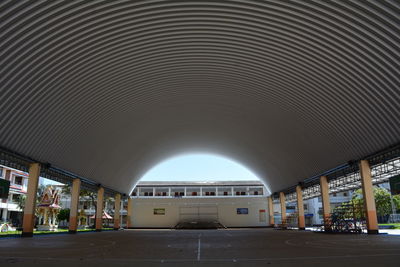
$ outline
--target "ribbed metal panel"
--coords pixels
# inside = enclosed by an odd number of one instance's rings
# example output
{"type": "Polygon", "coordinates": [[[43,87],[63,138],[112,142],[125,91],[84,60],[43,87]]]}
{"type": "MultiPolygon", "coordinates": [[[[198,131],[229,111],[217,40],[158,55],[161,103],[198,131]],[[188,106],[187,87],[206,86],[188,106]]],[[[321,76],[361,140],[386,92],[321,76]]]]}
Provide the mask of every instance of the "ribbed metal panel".
{"type": "Polygon", "coordinates": [[[0,1],[0,145],[11,150],[59,167],[124,192],[129,192],[137,181],[150,167],[169,156],[186,152],[211,152],[227,156],[248,166],[274,191],[294,185],[299,181],[346,162],[370,154],[400,141],[400,74],[400,1],[394,1],[156,1],[10,1],[0,1]]]}

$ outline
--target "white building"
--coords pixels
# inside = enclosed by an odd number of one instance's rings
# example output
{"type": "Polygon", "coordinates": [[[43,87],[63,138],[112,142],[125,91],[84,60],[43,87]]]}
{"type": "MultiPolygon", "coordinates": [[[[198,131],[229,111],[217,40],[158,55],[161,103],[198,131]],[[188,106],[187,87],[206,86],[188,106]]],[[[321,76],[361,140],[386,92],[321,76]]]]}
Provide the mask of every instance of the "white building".
{"type": "Polygon", "coordinates": [[[132,211],[131,226],[139,228],[171,228],[183,221],[217,221],[227,227],[264,227],[269,226],[267,196],[267,191],[264,185],[259,181],[237,181],[219,182],[140,182],[136,187],[132,193],[133,202],[132,211]]]}
{"type": "Polygon", "coordinates": [[[27,190],[28,178],[28,173],[24,172],[3,166],[0,165],[0,179],[4,179],[10,182],[10,189],[8,199],[0,199],[0,217],[2,222],[9,222],[16,226],[21,226],[22,220],[22,211],[18,205],[18,199],[21,195],[25,195],[27,190]]]}

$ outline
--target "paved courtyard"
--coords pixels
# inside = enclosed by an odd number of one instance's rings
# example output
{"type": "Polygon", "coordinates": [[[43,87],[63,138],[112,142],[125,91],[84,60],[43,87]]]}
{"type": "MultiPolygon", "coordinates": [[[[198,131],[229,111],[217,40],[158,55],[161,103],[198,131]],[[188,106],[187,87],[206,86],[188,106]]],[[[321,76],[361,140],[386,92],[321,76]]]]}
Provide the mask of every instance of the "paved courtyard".
{"type": "Polygon", "coordinates": [[[87,233],[38,236],[31,238],[0,238],[0,266],[50,266],[54,267],[69,266],[215,266],[335,266],[400,266],[400,236],[379,235],[375,236],[361,235],[330,235],[310,232],[284,231],[269,229],[235,229],[231,230],[127,230],[115,232],[87,233]]]}

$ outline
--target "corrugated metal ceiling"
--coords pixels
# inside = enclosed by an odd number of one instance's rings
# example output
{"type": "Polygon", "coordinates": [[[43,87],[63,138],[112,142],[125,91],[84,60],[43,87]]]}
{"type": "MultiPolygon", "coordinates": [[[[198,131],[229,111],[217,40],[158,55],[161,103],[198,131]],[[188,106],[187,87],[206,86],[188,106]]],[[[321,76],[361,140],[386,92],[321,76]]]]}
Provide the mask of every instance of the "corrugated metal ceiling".
{"type": "Polygon", "coordinates": [[[274,191],[293,185],[299,181],[352,159],[356,159],[400,141],[399,91],[400,79],[400,1],[273,1],[0,1],[0,145],[7,148],[89,178],[126,193],[151,166],[168,157],[185,152],[209,152],[227,156],[248,166],[274,191]]]}

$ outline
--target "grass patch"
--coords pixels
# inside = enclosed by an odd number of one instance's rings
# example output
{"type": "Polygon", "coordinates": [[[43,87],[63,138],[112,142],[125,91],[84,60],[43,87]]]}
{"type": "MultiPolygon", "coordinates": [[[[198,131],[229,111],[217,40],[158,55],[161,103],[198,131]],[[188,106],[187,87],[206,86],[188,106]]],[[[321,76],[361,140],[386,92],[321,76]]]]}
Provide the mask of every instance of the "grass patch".
{"type": "Polygon", "coordinates": [[[394,226],[393,230],[394,229],[400,229],[400,223],[388,223],[384,224],[378,224],[378,226],[394,226]]]}
{"type": "MultiPolygon", "coordinates": [[[[34,231],[33,234],[36,235],[46,235],[57,234],[68,233],[68,229],[59,229],[56,231],[34,231]]],[[[0,232],[0,238],[3,237],[11,237],[20,236],[22,233],[22,231],[9,231],[5,232],[0,232]]],[[[95,232],[95,229],[78,229],[77,232],[95,232]]],[[[113,228],[102,228],[102,231],[108,231],[113,230],[113,228]]]]}

